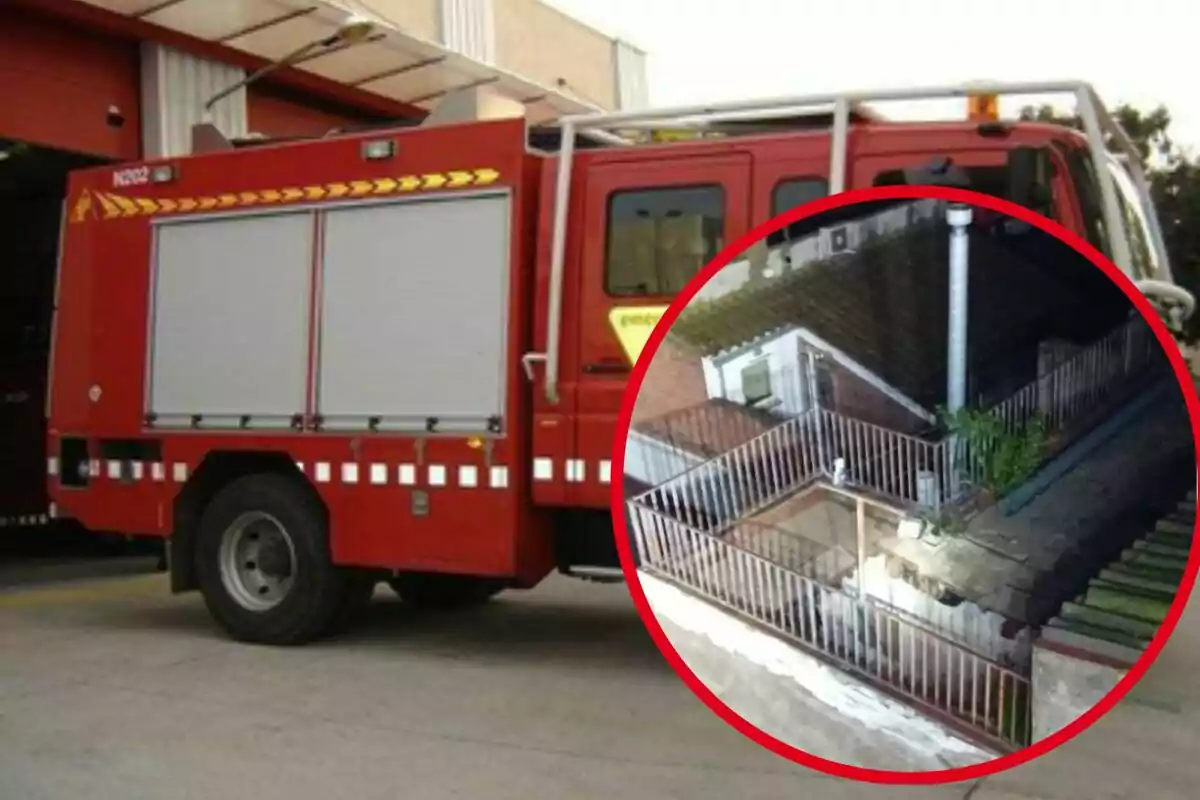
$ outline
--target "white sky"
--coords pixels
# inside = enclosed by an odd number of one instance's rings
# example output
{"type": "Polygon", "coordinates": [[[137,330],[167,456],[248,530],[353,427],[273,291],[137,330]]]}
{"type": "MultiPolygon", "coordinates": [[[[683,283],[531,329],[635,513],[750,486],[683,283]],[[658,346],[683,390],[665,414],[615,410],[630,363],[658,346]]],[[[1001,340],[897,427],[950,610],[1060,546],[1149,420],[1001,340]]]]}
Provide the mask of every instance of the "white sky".
{"type": "MultiPolygon", "coordinates": [[[[988,80],[1090,80],[1110,107],[1124,101],[1146,109],[1165,103],[1174,115],[1173,131],[1178,142],[1200,150],[1200,73],[1191,67],[1197,54],[1194,0],[809,0],[545,0],[569,14],[646,51],[650,100],[656,106],[763,96],[988,80]]],[[[929,116],[929,107],[903,107],[879,106],[887,116],[929,116]]],[[[1014,113],[1024,102],[1018,100],[1001,107],[1004,114],[1014,113]]],[[[959,104],[933,111],[961,113],[959,104]]],[[[1058,104],[1073,109],[1068,99],[1058,104]]]]}

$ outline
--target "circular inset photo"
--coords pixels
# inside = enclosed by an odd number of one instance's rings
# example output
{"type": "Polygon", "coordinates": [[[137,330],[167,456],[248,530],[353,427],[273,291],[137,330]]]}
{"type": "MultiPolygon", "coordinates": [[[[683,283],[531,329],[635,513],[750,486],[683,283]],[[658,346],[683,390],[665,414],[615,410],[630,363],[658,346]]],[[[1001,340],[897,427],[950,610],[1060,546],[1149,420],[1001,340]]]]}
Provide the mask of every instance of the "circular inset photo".
{"type": "Polygon", "coordinates": [[[1091,245],[1037,214],[981,194],[948,188],[890,187],[842,194],[793,209],[728,247],[686,287],[647,338],[627,390],[613,461],[626,478],[612,493],[619,547],[633,597],[658,645],[692,689],[726,721],[779,754],[834,774],[881,782],[941,782],[980,777],[1045,753],[1090,725],[1134,684],[1160,649],[1186,604],[1199,564],[1190,556],[1196,521],[1196,395],[1186,362],[1169,329],[1192,313],[1190,295],[1153,282],[1150,299],[1091,245]]]}

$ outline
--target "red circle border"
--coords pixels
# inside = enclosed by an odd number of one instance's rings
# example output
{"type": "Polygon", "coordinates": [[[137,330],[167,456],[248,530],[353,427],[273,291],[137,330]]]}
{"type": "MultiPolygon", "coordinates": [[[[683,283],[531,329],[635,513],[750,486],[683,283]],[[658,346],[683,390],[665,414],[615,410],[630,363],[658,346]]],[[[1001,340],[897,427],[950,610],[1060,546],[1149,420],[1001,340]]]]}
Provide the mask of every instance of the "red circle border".
{"type": "Polygon", "coordinates": [[[1192,429],[1194,452],[1200,452],[1200,404],[1190,372],[1171,334],[1147,299],[1136,289],[1130,279],[1091,244],[1058,223],[1011,202],[969,190],[928,186],[898,186],[851,190],[811,202],[785,212],[757,226],[728,245],[691,280],[672,302],[653,330],[632,371],[622,398],[613,444],[610,501],[616,545],[625,579],[638,613],[660,651],[691,691],[723,720],[746,737],[778,755],[815,770],[838,777],[879,784],[900,785],[929,785],[976,780],[1016,767],[1048,753],[1085,731],[1119,702],[1147,672],[1179,623],[1200,571],[1200,549],[1194,545],[1200,522],[1198,518],[1185,574],[1165,620],[1138,661],[1108,694],[1084,714],[1057,732],[1017,752],[971,766],[918,772],[871,769],[844,764],[813,755],[761,731],[720,700],[690,669],[672,645],[658,623],[642,589],[633,562],[625,510],[623,483],[625,446],[634,406],[650,361],[672,325],[690,301],[713,276],[752,245],[778,229],[809,216],[857,203],[897,199],[934,199],[960,203],[997,212],[1039,228],[1080,252],[1118,285],[1150,325],[1169,360],[1183,392],[1192,429]]]}

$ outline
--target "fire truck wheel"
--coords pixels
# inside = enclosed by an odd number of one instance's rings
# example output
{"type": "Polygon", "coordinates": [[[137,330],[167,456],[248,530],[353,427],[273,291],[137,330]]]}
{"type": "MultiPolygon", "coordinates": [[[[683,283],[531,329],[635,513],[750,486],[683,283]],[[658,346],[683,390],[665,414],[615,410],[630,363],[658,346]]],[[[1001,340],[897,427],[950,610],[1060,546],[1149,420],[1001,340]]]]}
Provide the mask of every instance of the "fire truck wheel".
{"type": "Polygon", "coordinates": [[[417,608],[438,609],[451,609],[482,605],[505,588],[505,584],[502,580],[461,575],[426,573],[403,573],[388,580],[389,585],[402,601],[417,608]]]}
{"type": "Polygon", "coordinates": [[[353,573],[331,564],[324,512],[316,499],[283,475],[260,474],[240,478],[220,491],[204,511],[197,534],[196,569],[201,591],[211,615],[232,636],[241,641],[278,645],[303,644],[328,633],[347,606],[353,573]]]}

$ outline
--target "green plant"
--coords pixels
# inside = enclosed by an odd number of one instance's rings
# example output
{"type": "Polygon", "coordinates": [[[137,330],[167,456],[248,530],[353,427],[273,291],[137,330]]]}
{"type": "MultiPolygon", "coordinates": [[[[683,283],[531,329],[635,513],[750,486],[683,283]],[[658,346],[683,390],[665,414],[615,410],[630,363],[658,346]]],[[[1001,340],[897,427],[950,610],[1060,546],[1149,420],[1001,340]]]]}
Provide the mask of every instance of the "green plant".
{"type": "Polygon", "coordinates": [[[985,409],[964,408],[952,413],[941,407],[938,412],[943,426],[956,440],[955,463],[971,483],[988,491],[997,498],[1006,494],[1030,478],[1040,465],[1046,440],[1045,424],[1040,415],[1036,415],[1017,430],[1007,430],[1001,420],[985,409]]]}

